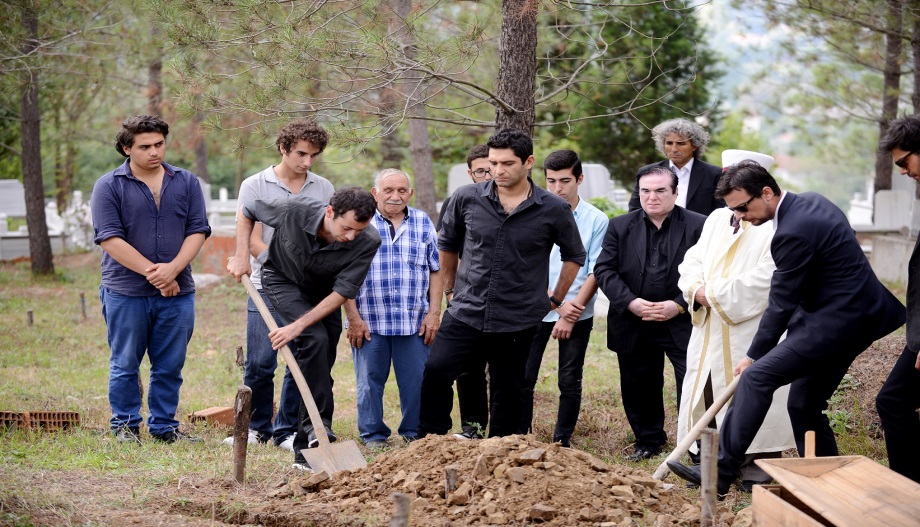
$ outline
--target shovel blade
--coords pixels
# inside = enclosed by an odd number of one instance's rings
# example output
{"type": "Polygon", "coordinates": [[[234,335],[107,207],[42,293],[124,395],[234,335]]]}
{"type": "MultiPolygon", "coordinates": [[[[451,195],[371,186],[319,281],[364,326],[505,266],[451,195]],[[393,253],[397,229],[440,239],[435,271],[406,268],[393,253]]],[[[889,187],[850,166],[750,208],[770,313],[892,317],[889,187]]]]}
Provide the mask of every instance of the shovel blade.
{"type": "Polygon", "coordinates": [[[351,471],[366,468],[367,462],[360,450],[359,446],[352,440],[325,445],[320,444],[317,448],[301,449],[302,454],[314,472],[318,473],[324,471],[329,475],[346,470],[351,471]]]}

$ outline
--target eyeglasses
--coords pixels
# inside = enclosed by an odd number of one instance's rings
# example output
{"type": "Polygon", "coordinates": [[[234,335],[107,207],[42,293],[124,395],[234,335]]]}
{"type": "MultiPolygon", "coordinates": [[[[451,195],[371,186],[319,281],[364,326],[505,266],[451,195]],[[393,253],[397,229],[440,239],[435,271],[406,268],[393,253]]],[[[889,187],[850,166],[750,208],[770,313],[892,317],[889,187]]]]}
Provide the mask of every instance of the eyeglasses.
{"type": "Polygon", "coordinates": [[[917,152],[909,152],[897,160],[893,161],[895,165],[900,168],[905,169],[907,168],[907,160],[911,155],[915,155],[917,152]]]}
{"type": "Polygon", "coordinates": [[[727,207],[729,211],[744,213],[748,211],[748,206],[753,200],[760,196],[753,196],[748,200],[734,207],[727,207]]]}
{"type": "Polygon", "coordinates": [[[472,171],[471,174],[476,179],[482,179],[486,177],[491,177],[492,175],[491,170],[487,168],[481,168],[472,171]]]}

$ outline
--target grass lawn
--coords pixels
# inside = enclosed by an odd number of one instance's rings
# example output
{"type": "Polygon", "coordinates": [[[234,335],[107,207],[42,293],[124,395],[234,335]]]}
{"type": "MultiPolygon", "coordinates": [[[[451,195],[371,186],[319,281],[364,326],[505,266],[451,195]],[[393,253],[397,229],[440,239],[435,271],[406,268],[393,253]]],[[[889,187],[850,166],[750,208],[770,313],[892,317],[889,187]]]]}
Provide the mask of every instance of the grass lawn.
{"type": "MultiPolygon", "coordinates": [[[[291,473],[292,454],[269,446],[252,446],[248,452],[246,485],[242,491],[233,484],[230,448],[220,443],[229,430],[187,422],[186,415],[211,406],[232,406],[243,372],[235,363],[236,348],[245,344],[246,293],[243,287],[228,277],[197,292],[196,332],[189,346],[179,409],[183,430],[206,439],[203,444],[161,445],[150,440],[144,428],[142,446],[118,444],[108,432],[109,409],[107,391],[109,349],[98,296],[99,256],[95,252],[58,258],[56,278],[33,280],[27,263],[7,263],[0,266],[0,412],[79,411],[82,426],[65,433],[44,433],[0,427],[0,525],[72,525],[135,524],[210,525],[204,520],[215,517],[215,510],[192,513],[168,491],[192,484],[213,495],[234,494],[233,500],[217,500],[224,509],[251,506],[291,473]],[[80,295],[85,297],[86,317],[82,315],[80,295]],[[98,511],[110,511],[100,521],[98,511]],[[28,325],[28,311],[32,311],[33,323],[28,325]]],[[[605,348],[606,323],[597,319],[586,361],[582,412],[572,444],[611,463],[624,464],[633,440],[619,400],[619,375],[614,354],[605,348]]],[[[866,376],[873,378],[868,384],[861,375],[836,397],[832,410],[842,453],[860,453],[884,463],[884,445],[878,433],[873,410],[866,405],[890,364],[881,358],[866,376]],[[867,395],[858,397],[859,385],[867,395]]],[[[342,339],[334,371],[336,407],[334,429],[341,439],[356,439],[355,383],[350,350],[342,339]]],[[[536,392],[534,436],[540,441],[551,441],[557,401],[555,349],[551,341],[536,392]]],[[[385,393],[386,422],[395,430],[399,421],[398,395],[392,374],[385,393]]],[[[666,370],[668,429],[673,442],[675,419],[673,374],[666,370]]],[[[902,335],[883,348],[890,356],[904,344],[902,335]]],[[[662,457],[637,464],[652,473],[662,457]]],[[[149,364],[144,363],[141,377],[147,385],[149,364]]],[[[280,368],[276,377],[276,400],[282,376],[280,368]]],[[[233,510],[222,510],[221,518],[232,517],[233,510]]],[[[376,453],[365,452],[371,461],[376,453]]]]}

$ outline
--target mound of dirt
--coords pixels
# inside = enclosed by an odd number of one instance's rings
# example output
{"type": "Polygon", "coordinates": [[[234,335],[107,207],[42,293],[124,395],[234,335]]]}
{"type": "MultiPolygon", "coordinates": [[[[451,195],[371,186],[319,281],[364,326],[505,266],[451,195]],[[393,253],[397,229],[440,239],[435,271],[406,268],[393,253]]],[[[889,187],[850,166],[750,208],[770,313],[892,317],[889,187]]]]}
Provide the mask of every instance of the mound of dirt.
{"type": "MultiPolygon", "coordinates": [[[[699,525],[699,506],[641,470],[607,464],[584,452],[537,441],[531,436],[513,436],[476,441],[464,441],[448,436],[429,436],[404,448],[382,454],[364,470],[329,477],[324,473],[294,479],[272,493],[276,499],[302,495],[308,503],[336,509],[338,518],[364,518],[364,525],[385,525],[393,512],[393,493],[406,494],[411,503],[411,525],[439,526],[456,525],[528,525],[534,523],[551,526],[596,525],[611,527],[642,525],[699,525]]],[[[720,518],[720,524],[731,525],[735,516],[725,508],[720,518]]]]}

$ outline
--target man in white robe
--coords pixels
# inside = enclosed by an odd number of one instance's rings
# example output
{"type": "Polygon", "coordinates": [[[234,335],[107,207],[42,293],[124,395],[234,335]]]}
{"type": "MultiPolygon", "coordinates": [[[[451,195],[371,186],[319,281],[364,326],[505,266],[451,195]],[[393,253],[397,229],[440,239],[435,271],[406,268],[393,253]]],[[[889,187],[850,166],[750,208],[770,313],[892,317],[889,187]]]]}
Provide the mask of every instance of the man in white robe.
{"type": "MultiPolygon", "coordinates": [[[[713,401],[715,395],[722,393],[733,378],[732,372],[735,364],[744,358],[767,306],[772,275],[776,267],[770,253],[770,245],[774,230],[770,228],[757,228],[745,221],[737,223],[731,210],[723,207],[709,214],[698,243],[689,250],[679,267],[680,277],[678,284],[688,303],[693,325],[687,356],[687,367],[678,419],[678,442],[683,439],[713,401]]],[[[752,462],[757,458],[780,457],[783,450],[795,447],[792,430],[786,404],[789,389],[787,385],[775,393],[772,406],[750,449],[742,471],[742,481],[744,486],[768,482],[772,479],[752,462]]],[[[745,159],[754,160],[769,170],[774,158],[759,153],[727,149],[723,154],[723,166],[729,166],[745,159]]],[[[716,425],[720,427],[728,404],[716,416],[716,425]]]]}

